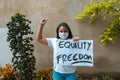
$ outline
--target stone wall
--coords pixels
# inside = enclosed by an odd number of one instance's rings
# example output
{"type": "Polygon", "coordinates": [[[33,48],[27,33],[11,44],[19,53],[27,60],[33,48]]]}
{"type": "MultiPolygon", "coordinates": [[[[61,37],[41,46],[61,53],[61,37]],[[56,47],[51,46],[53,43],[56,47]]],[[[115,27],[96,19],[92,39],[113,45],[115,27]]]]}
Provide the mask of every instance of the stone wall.
{"type": "MultiPolygon", "coordinates": [[[[52,48],[46,46],[41,44],[35,40],[35,35],[41,19],[44,18],[45,18],[48,20],[44,28],[44,29],[43,33],[44,37],[55,37],[56,35],[55,30],[56,32],[56,27],[59,23],[63,22],[67,22],[69,25],[71,29],[74,36],[78,36],[80,39],[85,40],[94,40],[94,67],[77,67],[78,74],[79,73],[83,73],[87,74],[96,73],[120,73],[120,63],[119,65],[120,57],[120,40],[119,40],[115,43],[117,44],[111,45],[112,44],[104,46],[100,43],[100,40],[99,35],[104,31],[104,27],[109,21],[109,20],[105,22],[106,21],[101,20],[101,18],[100,17],[96,18],[96,20],[94,23],[90,24],[89,24],[85,21],[84,20],[80,21],[75,20],[74,17],[76,14],[82,12],[84,6],[89,4],[89,0],[0,0],[0,28],[6,28],[6,24],[10,19],[10,17],[14,15],[17,12],[19,12],[26,15],[27,18],[32,21],[31,27],[34,32],[33,38],[34,38],[33,44],[35,45],[35,49],[34,54],[37,60],[36,66],[38,71],[45,68],[52,67],[53,56],[52,52],[52,48]]],[[[6,59],[10,56],[2,56],[6,59]]],[[[0,53],[0,54],[1,55],[3,53],[0,53]]],[[[1,47],[0,50],[1,51],[1,47]]]]}

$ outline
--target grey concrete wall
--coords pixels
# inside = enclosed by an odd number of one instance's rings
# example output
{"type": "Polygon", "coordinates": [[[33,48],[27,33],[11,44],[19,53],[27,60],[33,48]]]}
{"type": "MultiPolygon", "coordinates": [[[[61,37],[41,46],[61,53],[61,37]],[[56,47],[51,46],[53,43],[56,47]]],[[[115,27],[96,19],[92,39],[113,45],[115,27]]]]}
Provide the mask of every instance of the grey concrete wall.
{"type": "MultiPolygon", "coordinates": [[[[77,67],[77,71],[80,73],[88,73],[86,74],[93,73],[98,73],[102,72],[109,73],[120,73],[120,62],[119,64],[120,58],[120,40],[118,40],[116,44],[112,45],[103,46],[100,42],[100,40],[99,35],[104,31],[104,27],[109,21],[109,20],[106,22],[102,20],[99,18],[97,18],[95,22],[91,24],[89,24],[85,21],[84,20],[80,21],[75,20],[74,17],[76,14],[82,12],[84,5],[88,5],[89,4],[89,0],[0,0],[0,28],[6,28],[6,24],[10,19],[10,17],[14,15],[16,12],[20,12],[26,15],[27,18],[32,21],[31,27],[34,32],[33,38],[35,38],[35,35],[41,19],[45,17],[48,21],[45,26],[44,29],[43,33],[44,37],[55,37],[56,33],[55,33],[57,25],[62,22],[67,22],[69,25],[72,31],[74,36],[78,36],[79,38],[83,40],[87,40],[91,39],[94,40],[94,67],[77,67]]],[[[34,40],[33,43],[35,45],[35,49],[34,54],[37,60],[36,66],[38,71],[45,68],[52,67],[52,60],[53,56],[52,52],[52,48],[45,46],[34,40]]],[[[7,56],[4,57],[7,58],[7,56]]],[[[1,52],[0,54],[1,56],[1,52]]]]}

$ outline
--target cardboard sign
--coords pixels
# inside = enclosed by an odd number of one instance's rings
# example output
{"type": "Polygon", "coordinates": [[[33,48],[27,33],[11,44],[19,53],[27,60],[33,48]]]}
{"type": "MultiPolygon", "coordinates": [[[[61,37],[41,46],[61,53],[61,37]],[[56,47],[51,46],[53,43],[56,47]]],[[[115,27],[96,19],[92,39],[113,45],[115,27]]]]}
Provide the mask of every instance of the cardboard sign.
{"type": "Polygon", "coordinates": [[[57,43],[56,47],[57,51],[54,57],[55,61],[58,61],[55,63],[64,65],[77,66],[93,66],[93,40],[80,40],[76,41],[70,40],[57,40],[56,45],[57,43]]]}

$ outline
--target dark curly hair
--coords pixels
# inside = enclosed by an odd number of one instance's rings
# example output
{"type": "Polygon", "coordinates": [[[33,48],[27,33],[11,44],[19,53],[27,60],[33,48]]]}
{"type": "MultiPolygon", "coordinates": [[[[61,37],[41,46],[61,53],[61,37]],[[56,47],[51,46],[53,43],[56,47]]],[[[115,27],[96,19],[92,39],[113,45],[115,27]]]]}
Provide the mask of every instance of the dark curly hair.
{"type": "Polygon", "coordinates": [[[59,28],[62,26],[68,29],[68,32],[69,34],[67,38],[70,39],[74,38],[73,37],[71,30],[67,23],[63,22],[59,24],[56,30],[56,35],[57,33],[56,38],[59,39],[60,39],[59,34],[59,28]]]}

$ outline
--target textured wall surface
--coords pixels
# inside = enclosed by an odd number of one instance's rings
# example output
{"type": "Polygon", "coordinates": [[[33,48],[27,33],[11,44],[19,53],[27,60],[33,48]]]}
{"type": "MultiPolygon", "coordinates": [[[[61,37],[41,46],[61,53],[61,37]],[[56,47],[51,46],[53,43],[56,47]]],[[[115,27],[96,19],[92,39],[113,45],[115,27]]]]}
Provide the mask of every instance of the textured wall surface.
{"type": "MultiPolygon", "coordinates": [[[[98,73],[102,72],[109,73],[120,73],[120,63],[119,65],[120,57],[120,40],[118,40],[116,44],[112,45],[103,46],[100,42],[99,35],[104,31],[104,27],[109,21],[109,20],[105,22],[106,21],[101,20],[101,18],[100,17],[96,18],[96,20],[94,23],[90,24],[83,20],[82,21],[78,21],[74,20],[74,16],[78,13],[82,12],[84,5],[88,5],[89,4],[89,0],[0,0],[0,28],[6,28],[6,24],[10,19],[10,17],[14,15],[16,12],[20,12],[26,15],[27,18],[32,21],[31,27],[34,32],[33,38],[35,38],[36,31],[42,18],[46,18],[48,20],[44,28],[44,29],[43,33],[44,37],[55,37],[56,35],[55,30],[56,32],[56,27],[59,23],[63,22],[67,22],[69,25],[72,31],[74,36],[78,36],[79,38],[83,40],[87,40],[91,39],[94,40],[94,67],[77,67],[77,71],[80,73],[88,73],[86,74],[93,73],[98,73]]],[[[34,54],[37,60],[37,62],[36,64],[37,70],[40,70],[45,68],[52,67],[52,60],[53,56],[52,52],[52,48],[45,46],[34,40],[33,43],[35,45],[35,49],[34,54]]],[[[8,56],[3,57],[8,60],[9,56],[8,56]]],[[[0,53],[0,56],[2,56],[2,53],[0,53]]],[[[2,49],[1,47],[0,50],[2,49]]],[[[0,63],[1,65],[1,60],[0,63]]],[[[1,40],[1,36],[0,38],[1,40]]]]}
{"type": "Polygon", "coordinates": [[[12,54],[11,53],[9,48],[9,44],[6,39],[7,35],[7,33],[8,29],[6,28],[0,28],[0,66],[5,66],[5,64],[10,63],[11,63],[12,54]]]}

